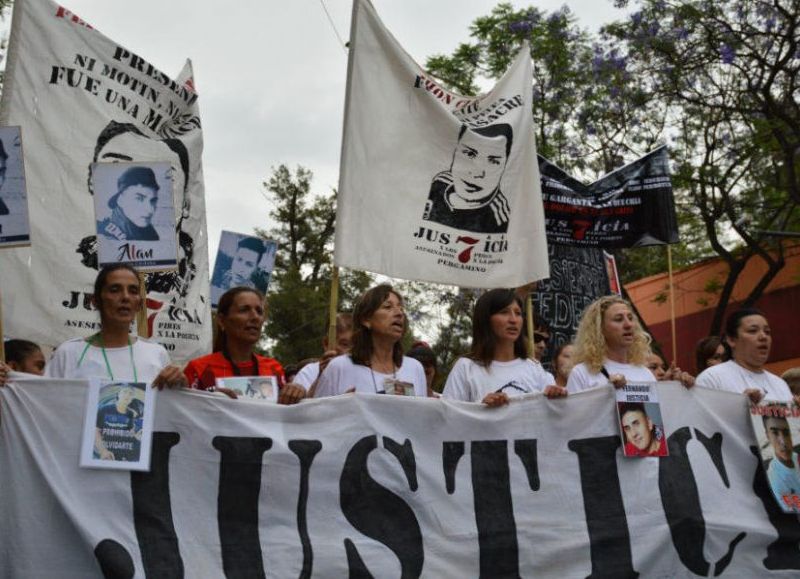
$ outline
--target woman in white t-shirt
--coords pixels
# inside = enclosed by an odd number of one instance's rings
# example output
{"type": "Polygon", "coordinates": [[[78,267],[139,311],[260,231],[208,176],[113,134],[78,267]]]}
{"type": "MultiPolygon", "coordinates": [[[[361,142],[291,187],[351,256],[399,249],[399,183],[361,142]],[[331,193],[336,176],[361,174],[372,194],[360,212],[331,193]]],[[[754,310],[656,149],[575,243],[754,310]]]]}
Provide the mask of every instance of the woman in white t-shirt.
{"type": "Polygon", "coordinates": [[[510,398],[533,392],[542,392],[549,397],[566,396],[566,389],[555,386],[555,378],[543,369],[539,362],[528,358],[527,343],[522,331],[523,326],[522,303],[513,290],[505,289],[494,289],[483,294],[476,303],[473,315],[473,338],[470,355],[457,360],[448,377],[443,393],[443,398],[484,403],[493,407],[507,404],[510,398]]]}
{"type": "MultiPolygon", "coordinates": [[[[703,387],[745,394],[755,403],[765,400],[775,402],[789,402],[793,400],[791,390],[783,379],[767,371],[764,367],[769,357],[772,340],[769,324],[763,313],[753,307],[735,311],[726,321],[724,344],[730,356],[728,361],[707,368],[696,378],[696,385],[703,387]]],[[[796,400],[800,404],[800,396],[796,400]]]]}
{"type": "Polygon", "coordinates": [[[653,382],[657,379],[644,364],[650,351],[651,338],[642,328],[627,301],[616,295],[600,297],[584,310],[575,338],[575,366],[569,376],[566,389],[571,393],[612,384],[618,388],[624,386],[627,381],[636,382],[653,382]]]}
{"type": "Polygon", "coordinates": [[[407,319],[404,312],[402,297],[389,284],[381,284],[370,289],[360,297],[354,308],[352,348],[350,353],[333,358],[319,378],[314,397],[325,397],[351,392],[378,394],[390,393],[425,397],[427,393],[426,379],[423,367],[417,360],[403,356],[400,342],[407,329],[407,319]]]}
{"type": "Polygon", "coordinates": [[[130,334],[130,329],[144,298],[141,294],[137,269],[127,264],[112,264],[104,267],[99,273],[95,282],[93,300],[99,312],[101,323],[101,330],[88,338],[76,338],[62,343],[54,352],[45,369],[46,376],[55,378],[78,379],[97,378],[124,381],[152,383],[155,387],[187,385],[180,367],[171,364],[166,350],[159,344],[130,334]]]}

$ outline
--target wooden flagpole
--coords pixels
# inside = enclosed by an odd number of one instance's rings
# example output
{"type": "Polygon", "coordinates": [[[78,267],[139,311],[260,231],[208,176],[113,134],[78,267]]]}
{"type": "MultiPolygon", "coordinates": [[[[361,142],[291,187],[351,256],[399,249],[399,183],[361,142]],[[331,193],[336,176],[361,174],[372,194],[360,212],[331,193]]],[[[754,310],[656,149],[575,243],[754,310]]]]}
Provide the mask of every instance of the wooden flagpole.
{"type": "Polygon", "coordinates": [[[669,282],[670,304],[671,329],[672,345],[672,364],[677,365],[677,351],[676,328],[675,303],[675,297],[671,246],[667,244],[668,270],[669,282]]]}
{"type": "Polygon", "coordinates": [[[140,297],[142,297],[139,311],[137,313],[137,332],[140,337],[149,338],[147,319],[147,293],[145,279],[146,281],[146,274],[142,273],[138,273],[139,281],[140,297]]]}
{"type": "Polygon", "coordinates": [[[331,286],[329,312],[329,323],[327,339],[329,349],[333,348],[336,343],[336,319],[338,311],[338,298],[339,276],[339,268],[334,266],[332,270],[331,286]]]}

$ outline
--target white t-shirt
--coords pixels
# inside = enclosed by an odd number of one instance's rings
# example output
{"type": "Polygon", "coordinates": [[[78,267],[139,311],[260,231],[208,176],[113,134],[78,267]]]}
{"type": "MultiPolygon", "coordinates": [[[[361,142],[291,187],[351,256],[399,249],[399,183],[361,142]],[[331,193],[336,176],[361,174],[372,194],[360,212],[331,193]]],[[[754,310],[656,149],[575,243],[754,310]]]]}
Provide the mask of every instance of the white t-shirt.
{"type": "Polygon", "coordinates": [[[761,372],[753,372],[740,365],[732,359],[723,363],[707,368],[696,378],[696,385],[707,388],[737,393],[742,393],[748,389],[758,389],[765,393],[764,400],[775,402],[790,402],[792,398],[791,390],[783,379],[765,370],[761,372]]]}
{"type": "MultiPolygon", "coordinates": [[[[137,337],[132,344],[133,361],[136,371],[134,376],[134,368],[131,364],[131,352],[128,346],[104,349],[114,380],[127,381],[152,382],[161,370],[170,364],[170,357],[162,345],[137,337]]],[[[97,378],[111,379],[103,354],[102,348],[90,344],[81,338],[76,338],[62,343],[54,352],[45,369],[45,375],[52,378],[81,379],[97,378]]]]}
{"type": "Polygon", "coordinates": [[[542,392],[544,388],[555,384],[555,378],[543,369],[540,363],[534,360],[519,358],[506,362],[493,361],[486,367],[471,359],[462,356],[454,365],[445,384],[442,398],[475,402],[481,402],[486,395],[502,389],[510,398],[537,391],[542,392]]]}
{"type": "Polygon", "coordinates": [[[314,362],[305,365],[295,376],[292,382],[303,386],[307,391],[318,377],[319,375],[319,362],[314,362]]]}
{"type": "Polygon", "coordinates": [[[407,357],[403,357],[401,367],[397,370],[395,375],[376,372],[366,366],[354,364],[348,353],[332,359],[321,376],[317,386],[315,397],[326,397],[345,393],[352,388],[361,393],[384,393],[384,379],[394,379],[413,384],[415,396],[425,397],[427,393],[426,377],[423,367],[417,360],[407,357]]]}
{"type": "MultiPolygon", "coordinates": [[[[580,363],[574,367],[570,373],[567,384],[567,389],[569,393],[574,393],[590,389],[604,386],[610,384],[609,380],[602,372],[592,373],[589,369],[586,363],[580,363]]],[[[605,358],[603,365],[609,376],[616,374],[622,374],[628,382],[655,382],[656,378],[650,370],[645,366],[636,365],[616,362],[605,358]]]]}
{"type": "Polygon", "coordinates": [[[793,452],[792,457],[794,468],[790,469],[776,458],[772,459],[767,470],[767,474],[770,485],[773,492],[780,502],[783,496],[790,495],[800,495],[800,467],[798,467],[798,455],[793,452]]]}

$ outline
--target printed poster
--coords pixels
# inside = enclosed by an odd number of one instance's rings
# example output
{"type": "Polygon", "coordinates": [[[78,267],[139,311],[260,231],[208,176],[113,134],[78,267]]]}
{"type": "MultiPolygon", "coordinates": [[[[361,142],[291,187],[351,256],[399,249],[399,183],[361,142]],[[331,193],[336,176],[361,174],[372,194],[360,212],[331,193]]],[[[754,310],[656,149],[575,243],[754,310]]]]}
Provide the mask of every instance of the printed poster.
{"type": "Polygon", "coordinates": [[[667,435],[665,431],[662,415],[655,383],[628,383],[624,387],[615,389],[619,422],[622,439],[623,453],[625,457],[659,457],[668,456],[667,435]]]}
{"type": "Polygon", "coordinates": [[[800,513],[800,464],[797,445],[800,441],[800,408],[793,404],[777,403],[750,405],[750,413],[753,429],[758,445],[759,452],[771,491],[781,509],[787,513],[800,513]]]}
{"type": "Polygon", "coordinates": [[[92,167],[92,186],[94,193],[95,216],[97,224],[98,256],[100,266],[116,263],[127,263],[143,271],[160,271],[177,268],[177,249],[172,184],[172,166],[168,163],[94,163],[92,167]]]}
{"type": "Polygon", "coordinates": [[[155,407],[156,390],[144,383],[136,382],[121,382],[104,379],[94,379],[89,381],[80,462],[80,467],[141,471],[149,471],[155,407]]]}
{"type": "Polygon", "coordinates": [[[28,201],[24,165],[24,161],[21,128],[18,126],[0,127],[0,248],[30,245],[30,228],[28,214],[28,201]]]}
{"type": "Polygon", "coordinates": [[[276,376],[238,376],[236,377],[217,378],[216,382],[217,386],[226,388],[232,390],[240,398],[251,399],[266,402],[271,402],[276,403],[278,399],[279,388],[276,376]]]}
{"type": "Polygon", "coordinates": [[[212,308],[216,309],[220,298],[224,292],[232,288],[240,286],[254,288],[266,295],[274,266],[277,247],[277,242],[270,240],[265,240],[258,237],[227,231],[223,231],[221,237],[211,281],[211,292],[212,308]]]}

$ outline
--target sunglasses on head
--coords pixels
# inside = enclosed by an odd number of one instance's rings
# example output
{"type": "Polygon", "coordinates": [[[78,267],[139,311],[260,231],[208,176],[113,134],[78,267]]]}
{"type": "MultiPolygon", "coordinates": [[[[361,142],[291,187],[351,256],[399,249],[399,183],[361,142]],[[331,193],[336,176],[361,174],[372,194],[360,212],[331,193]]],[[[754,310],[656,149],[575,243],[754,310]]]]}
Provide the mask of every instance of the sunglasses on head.
{"type": "Polygon", "coordinates": [[[550,338],[549,336],[536,332],[534,332],[534,342],[537,343],[541,342],[548,343],[550,338]]]}

